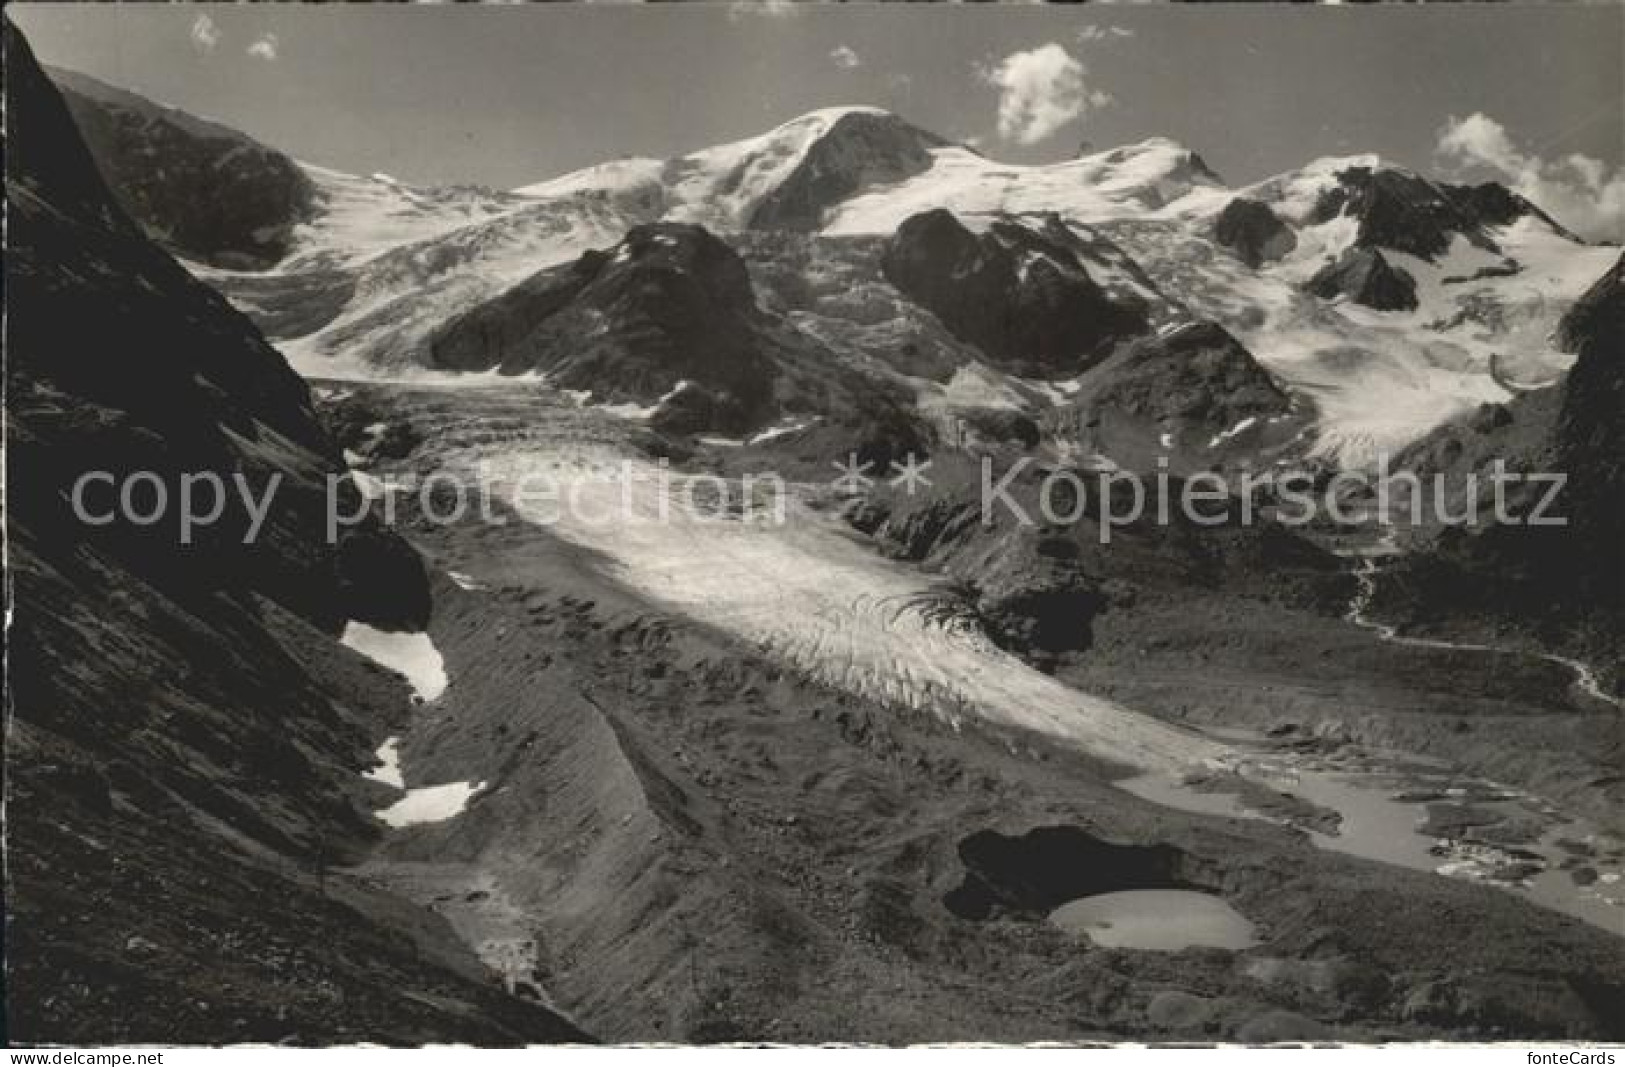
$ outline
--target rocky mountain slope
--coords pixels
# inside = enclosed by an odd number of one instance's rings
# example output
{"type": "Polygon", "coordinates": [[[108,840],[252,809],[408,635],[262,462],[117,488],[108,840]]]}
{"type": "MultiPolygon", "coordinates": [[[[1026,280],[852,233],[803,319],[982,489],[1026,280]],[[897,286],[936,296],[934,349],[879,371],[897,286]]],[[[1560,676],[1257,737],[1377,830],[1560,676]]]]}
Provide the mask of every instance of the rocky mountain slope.
{"type": "Polygon", "coordinates": [[[1092,279],[1079,254],[1081,240],[1054,216],[1039,230],[1008,221],[995,222],[985,234],[974,234],[944,208],[904,219],[888,243],[880,264],[885,277],[899,290],[940,318],[959,338],[980,348],[995,365],[1021,375],[1045,378],[1072,377],[1119,340],[1145,332],[1148,322],[1146,302],[1131,296],[1114,300],[1092,279]]]}
{"type": "MultiPolygon", "coordinates": [[[[1503,461],[1511,471],[1561,475],[1565,481],[1547,512],[1558,526],[1484,524],[1441,531],[1426,551],[1402,561],[1379,587],[1378,606],[1401,624],[1445,631],[1509,629],[1581,655],[1605,667],[1609,690],[1618,693],[1625,675],[1620,649],[1625,646],[1625,564],[1618,547],[1625,542],[1625,511],[1621,507],[1625,414],[1625,297],[1617,265],[1594,284],[1562,320],[1561,342],[1578,346],[1577,361],[1559,384],[1519,396],[1502,409],[1488,409],[1465,425],[1442,428],[1406,453],[1407,465],[1427,476],[1442,475],[1461,485],[1467,472],[1483,472],[1492,459],[1503,461]]],[[[1515,515],[1532,515],[1549,485],[1516,485],[1508,496],[1515,515]]],[[[1492,487],[1478,486],[1479,505],[1487,515],[1492,503],[1492,487]]],[[[1459,492],[1452,514],[1463,511],[1459,492]]]]}
{"type": "Polygon", "coordinates": [[[542,372],[561,388],[587,391],[602,400],[644,402],[686,389],[705,390],[715,414],[696,427],[736,432],[761,423],[772,392],[773,367],[764,352],[766,327],[754,298],[746,267],[735,252],[703,228],[687,224],[655,224],[633,228],[614,250],[589,252],[570,266],[543,271],[500,296],[447,321],[429,338],[430,358],[436,366],[459,370],[497,369],[504,373],[542,372]]]}
{"type": "Polygon", "coordinates": [[[1124,346],[1082,376],[1054,417],[1061,424],[1056,436],[1075,443],[1080,454],[1107,457],[1130,470],[1151,471],[1160,460],[1177,472],[1296,461],[1303,456],[1302,440],[1313,419],[1305,404],[1293,398],[1234,336],[1213,322],[1174,323],[1124,346]]]}
{"type": "MultiPolygon", "coordinates": [[[[8,1027],[13,1040],[81,1043],[254,1041],[418,1041],[451,1036],[502,1043],[576,1036],[558,1016],[507,996],[437,918],[342,872],[377,835],[359,776],[380,733],[407,707],[404,688],[333,640],[347,619],[389,628],[422,627],[430,608],[421,562],[393,535],[369,525],[335,546],[322,531],[326,482],[344,469],[317,423],[306,387],[248,321],[151,242],[108,192],[58,95],[9,21],[5,27],[7,143],[7,526],[11,603],[6,751],[8,1027]],[[186,544],[172,521],[86,524],[69,510],[80,473],[148,478],[133,500],[144,516],[160,489],[174,495],[206,471],[227,481],[219,519],[186,544]],[[270,502],[258,511],[243,503],[239,486],[270,502]]],[[[85,497],[96,515],[117,498],[114,486],[85,497]]]]}
{"type": "Polygon", "coordinates": [[[291,249],[293,229],[317,212],[316,185],[294,160],[238,132],[68,70],[50,70],[49,74],[62,93],[74,120],[121,206],[155,241],[176,254],[221,268],[263,269],[282,259],[291,249]]]}

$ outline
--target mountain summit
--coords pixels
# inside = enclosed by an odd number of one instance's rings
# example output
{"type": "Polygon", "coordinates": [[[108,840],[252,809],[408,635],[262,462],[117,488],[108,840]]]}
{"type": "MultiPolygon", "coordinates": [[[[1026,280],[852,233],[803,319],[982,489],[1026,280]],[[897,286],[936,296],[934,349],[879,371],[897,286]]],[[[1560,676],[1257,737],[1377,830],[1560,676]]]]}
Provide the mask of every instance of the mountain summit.
{"type": "Polygon", "coordinates": [[[659,205],[670,218],[722,229],[751,228],[813,230],[820,229],[825,210],[870,184],[898,181],[926,171],[932,164],[931,150],[946,143],[889,112],[869,107],[836,107],[807,113],[759,136],[715,146],[671,159],[631,158],[591,167],[515,190],[518,195],[547,199],[604,189],[614,199],[630,198],[659,205]]]}

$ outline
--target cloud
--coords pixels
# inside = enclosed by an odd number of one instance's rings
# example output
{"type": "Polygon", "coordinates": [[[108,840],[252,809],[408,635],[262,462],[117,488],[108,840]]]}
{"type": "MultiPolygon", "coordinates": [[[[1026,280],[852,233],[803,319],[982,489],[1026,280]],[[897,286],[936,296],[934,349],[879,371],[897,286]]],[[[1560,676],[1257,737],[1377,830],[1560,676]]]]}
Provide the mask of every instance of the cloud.
{"type": "Polygon", "coordinates": [[[1512,189],[1540,207],[1565,226],[1585,238],[1618,242],[1625,238],[1625,171],[1609,168],[1603,161],[1578,153],[1559,158],[1546,158],[1520,148],[1502,124],[1482,112],[1458,119],[1453,115],[1439,132],[1435,152],[1442,161],[1464,168],[1481,168],[1493,172],[1512,189]]]}
{"type": "Polygon", "coordinates": [[[996,64],[978,70],[982,80],[999,89],[998,128],[1000,136],[1024,145],[1036,144],[1052,135],[1069,123],[1111,102],[1109,94],[1090,88],[1086,83],[1087,68],[1058,43],[1050,42],[1029,51],[1012,53],[996,64]]]}
{"type": "Polygon", "coordinates": [[[1109,38],[1124,39],[1130,39],[1135,37],[1135,31],[1125,27],[1114,25],[1106,26],[1090,23],[1083,26],[1076,35],[1076,39],[1079,44],[1092,44],[1109,38]]]}
{"type": "Polygon", "coordinates": [[[247,54],[252,57],[269,62],[277,61],[279,54],[279,43],[276,33],[265,33],[251,43],[247,49],[247,54]]]}
{"type": "Polygon", "coordinates": [[[212,18],[206,14],[199,14],[192,24],[190,32],[190,40],[193,48],[200,53],[208,53],[213,51],[220,41],[221,33],[212,18]]]}
{"type": "Polygon", "coordinates": [[[844,70],[852,70],[862,66],[862,59],[852,48],[843,44],[830,51],[829,56],[836,66],[844,70]]]}
{"type": "Polygon", "coordinates": [[[728,7],[728,19],[735,22],[751,16],[758,16],[768,18],[793,18],[802,13],[795,0],[736,0],[728,7]]]}

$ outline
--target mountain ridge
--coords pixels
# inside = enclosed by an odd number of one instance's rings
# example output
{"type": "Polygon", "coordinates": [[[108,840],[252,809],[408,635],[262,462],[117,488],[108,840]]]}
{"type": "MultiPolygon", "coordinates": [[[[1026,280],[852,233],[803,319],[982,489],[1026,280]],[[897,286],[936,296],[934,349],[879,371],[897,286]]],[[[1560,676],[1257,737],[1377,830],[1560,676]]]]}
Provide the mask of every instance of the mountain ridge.
{"type": "MultiPolygon", "coordinates": [[[[1370,155],[1326,157],[1246,186],[1230,188],[1187,146],[1161,136],[1056,163],[1026,166],[999,163],[873,107],[839,107],[808,112],[761,134],[668,159],[615,159],[504,193],[456,187],[426,188],[303,165],[316,189],[317,213],[291,230],[289,254],[268,271],[223,270],[194,263],[194,272],[236,301],[307,375],[347,376],[433,372],[428,339],[438,327],[540,271],[616,245],[634,227],[659,222],[694,223],[739,246],[747,233],[806,233],[841,261],[840,240],[891,236],[907,218],[941,208],[978,234],[1005,220],[1039,225],[1052,214],[1116,247],[1115,259],[1089,262],[1090,280],[1114,292],[1155,292],[1156,325],[1180,318],[1215,322],[1228,330],[1317,417],[1308,442],[1314,454],[1345,464],[1365,464],[1484,402],[1506,399],[1505,380],[1548,380],[1573,360],[1548,340],[1564,301],[1577,297],[1608,250],[1579,244],[1544,212],[1499,185],[1450,186],[1370,155]],[[1218,230],[1226,211],[1254,201],[1277,222],[1250,215],[1259,235],[1218,230]]],[[[937,366],[963,356],[939,344],[909,361],[937,366]]],[[[751,257],[752,272],[772,269],[759,252],[751,257]]]]}

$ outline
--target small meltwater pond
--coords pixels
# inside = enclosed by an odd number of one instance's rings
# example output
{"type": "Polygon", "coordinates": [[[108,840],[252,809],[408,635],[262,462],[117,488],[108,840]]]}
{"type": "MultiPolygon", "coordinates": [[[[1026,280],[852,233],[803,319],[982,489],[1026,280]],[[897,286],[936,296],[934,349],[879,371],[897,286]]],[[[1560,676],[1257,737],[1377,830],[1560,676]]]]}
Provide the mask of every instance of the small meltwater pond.
{"type": "Polygon", "coordinates": [[[1245,949],[1258,943],[1254,925],[1220,897],[1197,891],[1160,889],[1116,892],[1093,895],[1067,903],[1049,914],[1050,922],[1068,932],[1085,936],[1102,947],[1163,951],[1176,951],[1197,946],[1233,950],[1245,949]]]}

